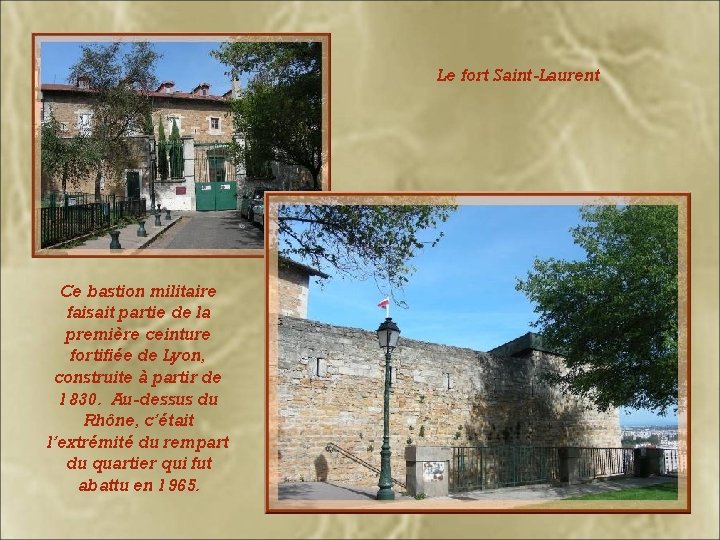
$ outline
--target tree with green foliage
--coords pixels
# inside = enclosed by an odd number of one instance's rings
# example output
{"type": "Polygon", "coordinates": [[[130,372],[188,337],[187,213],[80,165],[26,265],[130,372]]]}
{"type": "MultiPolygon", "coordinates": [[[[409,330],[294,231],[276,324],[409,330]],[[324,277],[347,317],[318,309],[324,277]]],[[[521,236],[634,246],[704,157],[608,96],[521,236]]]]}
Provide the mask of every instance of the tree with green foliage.
{"type": "Polygon", "coordinates": [[[154,137],[154,126],[152,120],[152,114],[150,110],[146,110],[145,113],[143,129],[143,132],[145,135],[154,137]]]}
{"type": "Polygon", "coordinates": [[[306,168],[312,176],[314,189],[321,189],[320,175],[322,164],[322,43],[317,41],[299,42],[276,42],[224,43],[211,55],[232,68],[228,73],[237,80],[241,73],[251,73],[253,76],[246,90],[231,104],[235,130],[245,137],[245,146],[234,145],[235,153],[244,160],[249,170],[258,167],[261,160],[273,160],[306,168]]]}
{"type": "Polygon", "coordinates": [[[169,142],[170,176],[174,179],[183,177],[184,171],[184,163],[182,141],[180,137],[179,129],[174,118],[169,142]]]}
{"type": "Polygon", "coordinates": [[[374,279],[383,294],[389,294],[400,305],[405,304],[398,297],[414,268],[409,261],[426,245],[435,246],[443,236],[437,229],[456,207],[449,205],[341,205],[281,205],[278,211],[278,249],[281,256],[304,262],[322,271],[331,272],[354,279],[374,279]]]}
{"type": "Polygon", "coordinates": [[[93,147],[85,137],[77,135],[71,138],[62,137],[61,126],[53,114],[49,113],[48,117],[41,127],[40,145],[41,153],[41,173],[45,178],[50,179],[59,176],[63,193],[67,191],[68,183],[75,185],[78,179],[89,172],[95,160],[93,147]]]}
{"type": "Polygon", "coordinates": [[[231,144],[229,150],[230,156],[237,156],[244,161],[247,176],[258,179],[273,179],[271,163],[273,159],[273,154],[271,150],[257,141],[253,141],[245,139],[241,146],[235,140],[231,144]]]}
{"type": "Polygon", "coordinates": [[[158,130],[158,171],[161,181],[166,181],[168,178],[168,164],[167,145],[167,141],[163,124],[162,119],[159,119],[158,130]]]}
{"type": "Polygon", "coordinates": [[[631,448],[644,443],[648,443],[653,446],[656,446],[660,444],[660,440],[659,436],[655,434],[651,434],[646,438],[629,435],[624,436],[621,441],[621,447],[629,447],[631,448]]]}
{"type": "Polygon", "coordinates": [[[154,72],[154,67],[159,56],[148,42],[131,43],[129,52],[122,53],[122,43],[115,43],[81,45],[81,58],[71,67],[68,80],[73,83],[82,77],[88,79],[92,112],[92,125],[89,137],[95,150],[96,168],[95,197],[99,199],[103,169],[109,169],[118,172],[128,165],[128,159],[131,154],[130,143],[126,136],[132,133],[143,133],[146,125],[146,120],[152,109],[152,103],[148,95],[158,84],[154,72]]]}
{"type": "Polygon", "coordinates": [[[669,205],[643,205],[613,206],[583,206],[581,216],[586,223],[571,230],[575,243],[586,249],[586,259],[580,261],[536,260],[526,279],[517,281],[517,288],[536,304],[537,323],[545,343],[566,356],[567,371],[549,376],[551,381],[572,392],[589,398],[602,410],[620,406],[652,409],[664,414],[678,403],[678,207],[669,205]]]}

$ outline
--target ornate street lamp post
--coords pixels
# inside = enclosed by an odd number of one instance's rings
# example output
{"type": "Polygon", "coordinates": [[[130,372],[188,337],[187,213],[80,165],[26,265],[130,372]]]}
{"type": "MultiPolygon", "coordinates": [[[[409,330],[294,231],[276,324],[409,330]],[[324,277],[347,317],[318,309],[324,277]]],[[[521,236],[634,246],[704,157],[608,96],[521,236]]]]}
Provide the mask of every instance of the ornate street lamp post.
{"type": "Polygon", "coordinates": [[[379,490],[376,496],[377,500],[394,500],[395,495],[392,489],[391,464],[390,459],[391,455],[389,433],[389,402],[391,382],[391,354],[399,341],[400,329],[389,316],[380,325],[377,332],[380,348],[385,350],[385,374],[383,420],[383,442],[380,453],[381,457],[381,466],[379,482],[379,490]]]}
{"type": "Polygon", "coordinates": [[[153,210],[155,206],[155,182],[157,171],[157,157],[156,142],[153,134],[149,136],[148,140],[149,144],[149,170],[150,184],[149,188],[150,190],[150,206],[153,210]]]}

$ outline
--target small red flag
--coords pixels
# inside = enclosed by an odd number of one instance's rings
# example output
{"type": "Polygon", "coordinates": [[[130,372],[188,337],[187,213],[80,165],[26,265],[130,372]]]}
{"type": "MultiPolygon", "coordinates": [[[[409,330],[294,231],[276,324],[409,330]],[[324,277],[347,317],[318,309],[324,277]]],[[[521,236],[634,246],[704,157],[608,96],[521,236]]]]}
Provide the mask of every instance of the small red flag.
{"type": "Polygon", "coordinates": [[[378,307],[382,308],[386,308],[389,304],[389,298],[385,298],[378,303],[378,307]]]}

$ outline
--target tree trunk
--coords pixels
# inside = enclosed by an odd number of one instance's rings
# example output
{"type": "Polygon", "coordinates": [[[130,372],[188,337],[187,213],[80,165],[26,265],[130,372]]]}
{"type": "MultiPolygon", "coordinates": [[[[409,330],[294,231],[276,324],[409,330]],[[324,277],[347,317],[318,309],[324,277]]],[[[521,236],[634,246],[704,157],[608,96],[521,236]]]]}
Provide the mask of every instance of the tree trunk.
{"type": "Polygon", "coordinates": [[[61,188],[64,195],[66,193],[67,181],[67,177],[68,173],[67,169],[67,165],[64,165],[63,167],[61,181],[61,188]]]}
{"type": "Polygon", "coordinates": [[[317,168],[314,168],[310,170],[313,180],[313,189],[318,191],[322,191],[322,186],[321,181],[319,177],[320,175],[321,167],[317,168]]]}
{"type": "Polygon", "coordinates": [[[95,201],[100,203],[101,199],[101,188],[102,170],[102,166],[98,165],[95,182],[95,201]]]}

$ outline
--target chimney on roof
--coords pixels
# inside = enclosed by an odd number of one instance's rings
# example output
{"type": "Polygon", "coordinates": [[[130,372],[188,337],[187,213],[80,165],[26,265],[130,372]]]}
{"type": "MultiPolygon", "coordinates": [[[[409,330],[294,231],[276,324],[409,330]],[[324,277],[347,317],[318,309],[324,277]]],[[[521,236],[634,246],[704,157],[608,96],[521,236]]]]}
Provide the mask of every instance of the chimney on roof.
{"type": "Polygon", "coordinates": [[[208,96],[209,94],[209,90],[210,86],[208,83],[204,82],[202,83],[201,83],[192,90],[192,95],[195,96],[208,96]]]}
{"type": "Polygon", "coordinates": [[[242,89],[241,86],[239,79],[232,78],[231,85],[232,86],[231,90],[233,99],[237,99],[240,97],[242,89]]]}
{"type": "Polygon", "coordinates": [[[89,89],[90,85],[90,79],[88,76],[84,75],[80,75],[77,80],[77,87],[81,89],[89,89]]]}
{"type": "Polygon", "coordinates": [[[171,93],[172,89],[175,85],[174,81],[162,81],[156,91],[157,92],[167,93],[171,93]]]}

